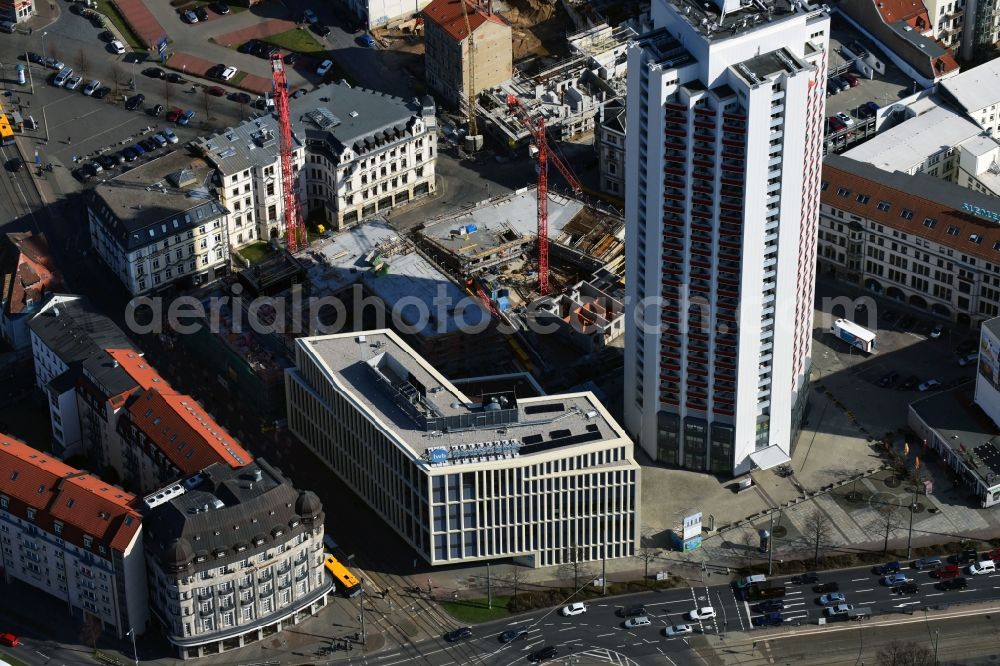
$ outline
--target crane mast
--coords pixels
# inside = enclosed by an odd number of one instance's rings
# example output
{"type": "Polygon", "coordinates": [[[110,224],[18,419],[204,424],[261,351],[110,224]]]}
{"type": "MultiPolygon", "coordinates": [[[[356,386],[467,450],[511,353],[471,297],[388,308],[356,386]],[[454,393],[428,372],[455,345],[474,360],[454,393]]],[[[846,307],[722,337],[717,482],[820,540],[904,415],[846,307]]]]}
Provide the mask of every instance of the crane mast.
{"type": "Polygon", "coordinates": [[[294,253],[304,248],[307,244],[302,221],[299,197],[294,181],[292,135],[289,115],[287,83],[281,55],[276,55],[271,59],[272,67],[273,95],[276,112],[279,124],[280,142],[280,162],[286,238],[286,246],[289,252],[294,253]]]}
{"type": "Polygon", "coordinates": [[[465,87],[467,111],[468,136],[474,148],[475,137],[478,135],[474,104],[475,93],[474,89],[475,75],[475,47],[472,29],[468,14],[467,0],[459,0],[461,4],[463,16],[468,38],[468,69],[469,73],[467,85],[465,87]]]}
{"type": "Polygon", "coordinates": [[[550,161],[565,179],[573,191],[578,194],[582,191],[582,186],[573,172],[556,153],[549,150],[543,117],[531,118],[515,95],[508,95],[507,99],[508,109],[513,113],[517,114],[530,133],[536,152],[536,171],[538,175],[537,198],[537,243],[539,280],[538,287],[540,294],[545,295],[549,292],[549,260],[547,195],[548,189],[548,165],[550,161]]]}

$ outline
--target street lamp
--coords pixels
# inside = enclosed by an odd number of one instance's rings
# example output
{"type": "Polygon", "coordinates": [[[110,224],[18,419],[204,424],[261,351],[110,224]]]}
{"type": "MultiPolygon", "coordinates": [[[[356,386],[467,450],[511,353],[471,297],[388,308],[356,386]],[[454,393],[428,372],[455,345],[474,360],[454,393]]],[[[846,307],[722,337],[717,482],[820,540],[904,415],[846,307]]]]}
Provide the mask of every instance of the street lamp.
{"type": "Polygon", "coordinates": [[[132,640],[133,647],[134,661],[135,666],[139,666],[139,662],[137,654],[135,635],[134,628],[131,627],[126,635],[130,636],[132,640]]]}
{"type": "Polygon", "coordinates": [[[45,38],[48,34],[46,30],[41,33],[41,40],[40,38],[43,61],[46,57],[46,53],[44,43],[45,45],[45,38]]]}

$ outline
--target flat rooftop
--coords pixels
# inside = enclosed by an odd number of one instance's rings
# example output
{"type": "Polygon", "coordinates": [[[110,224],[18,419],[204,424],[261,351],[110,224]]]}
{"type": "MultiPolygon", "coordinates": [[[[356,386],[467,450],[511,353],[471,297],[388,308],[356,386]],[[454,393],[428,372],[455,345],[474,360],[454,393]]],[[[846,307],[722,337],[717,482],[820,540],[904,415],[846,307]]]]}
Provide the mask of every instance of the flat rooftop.
{"type": "MultiPolygon", "coordinates": [[[[513,230],[517,235],[535,237],[537,233],[537,201],[536,188],[532,187],[504,198],[428,225],[422,233],[444,248],[459,256],[472,256],[481,252],[483,248],[501,244],[498,235],[506,229],[513,230]],[[468,229],[471,224],[477,230],[464,234],[456,233],[463,228],[468,229]]],[[[548,202],[549,238],[557,238],[566,226],[585,206],[582,202],[550,193],[548,202]]]]}
{"type": "Polygon", "coordinates": [[[952,147],[982,133],[982,129],[962,115],[942,106],[935,106],[931,110],[906,120],[843,153],[844,157],[871,164],[882,170],[891,172],[896,171],[910,172],[921,165],[932,155],[947,147],[952,147]]]}
{"type": "Polygon", "coordinates": [[[396,435],[398,442],[409,448],[413,455],[444,466],[468,462],[483,462],[540,453],[564,446],[628,437],[592,394],[586,393],[521,398],[509,392],[499,392],[489,403],[475,403],[410,348],[393,332],[384,330],[298,339],[297,343],[322,364],[359,406],[396,435]],[[439,458],[430,456],[433,450],[439,458]]]}
{"type": "Polygon", "coordinates": [[[941,82],[940,86],[967,112],[975,112],[1000,102],[1000,60],[994,59],[960,73],[941,82]]]}
{"type": "Polygon", "coordinates": [[[996,485],[1000,469],[1000,431],[988,416],[974,402],[974,384],[968,384],[953,390],[941,392],[912,404],[910,408],[926,423],[937,432],[952,452],[970,468],[986,486],[996,485]]]}
{"type": "MultiPolygon", "coordinates": [[[[399,237],[399,233],[384,222],[378,221],[354,227],[333,237],[329,243],[318,248],[314,247],[300,257],[307,256],[313,258],[313,265],[307,270],[308,280],[314,287],[314,295],[334,294],[353,284],[360,282],[390,307],[406,298],[408,302],[417,299],[433,316],[428,318],[418,333],[427,337],[455,332],[459,329],[459,322],[452,316],[438,317],[440,310],[435,299],[446,298],[453,307],[465,300],[464,323],[469,326],[477,326],[489,316],[477,300],[473,299],[444,273],[413,249],[408,240],[399,237]],[[372,261],[374,253],[382,256],[387,269],[378,271],[372,261]]],[[[401,318],[412,326],[418,323],[414,307],[408,307],[400,311],[401,318]]]]}
{"type": "Polygon", "coordinates": [[[722,40],[741,35],[793,15],[824,11],[820,6],[794,0],[760,0],[756,2],[739,3],[741,8],[723,13],[715,2],[703,0],[661,0],[667,4],[674,6],[678,15],[685,19],[694,29],[710,40],[722,40]]]}

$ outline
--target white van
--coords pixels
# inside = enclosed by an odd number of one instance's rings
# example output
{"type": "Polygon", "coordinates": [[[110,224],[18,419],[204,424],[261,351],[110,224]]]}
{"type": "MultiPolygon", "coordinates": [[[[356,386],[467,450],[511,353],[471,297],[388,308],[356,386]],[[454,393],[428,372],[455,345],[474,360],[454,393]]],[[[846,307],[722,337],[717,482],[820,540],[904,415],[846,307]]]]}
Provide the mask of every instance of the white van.
{"type": "Polygon", "coordinates": [[[736,584],[739,589],[746,588],[753,584],[757,584],[766,582],[766,576],[762,574],[758,574],[745,577],[738,580],[736,584]]]}
{"type": "Polygon", "coordinates": [[[644,615],[627,619],[624,623],[624,627],[627,629],[631,629],[651,626],[651,621],[648,616],[644,615]]]}
{"type": "Polygon", "coordinates": [[[969,573],[973,575],[992,574],[996,572],[995,562],[992,560],[985,560],[973,564],[969,566],[969,573]]]}

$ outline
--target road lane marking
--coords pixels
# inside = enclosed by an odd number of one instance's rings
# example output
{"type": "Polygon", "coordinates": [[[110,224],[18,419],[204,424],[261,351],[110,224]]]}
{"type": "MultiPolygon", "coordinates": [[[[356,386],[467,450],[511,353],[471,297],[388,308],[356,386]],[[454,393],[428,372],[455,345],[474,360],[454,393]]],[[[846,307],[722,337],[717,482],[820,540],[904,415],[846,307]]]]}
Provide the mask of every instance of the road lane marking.
{"type": "Polygon", "coordinates": [[[855,582],[864,581],[870,580],[870,579],[866,577],[867,578],[852,579],[851,582],[855,582]]]}
{"type": "Polygon", "coordinates": [[[944,594],[944,592],[939,592],[935,593],[931,593],[924,596],[928,597],[935,596],[940,596],[944,594]]]}
{"type": "Polygon", "coordinates": [[[596,635],[595,638],[601,638],[605,637],[612,636],[614,635],[614,632],[598,635],[596,635]]]}
{"type": "Polygon", "coordinates": [[[874,591],[874,588],[868,588],[866,589],[855,590],[852,592],[856,593],[869,592],[874,591]]]}

